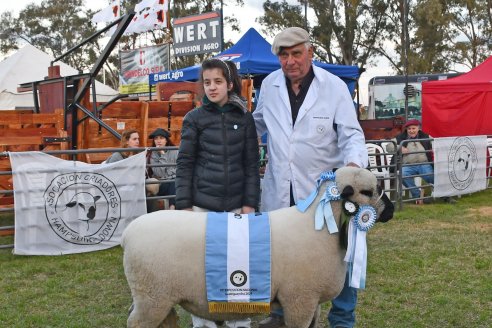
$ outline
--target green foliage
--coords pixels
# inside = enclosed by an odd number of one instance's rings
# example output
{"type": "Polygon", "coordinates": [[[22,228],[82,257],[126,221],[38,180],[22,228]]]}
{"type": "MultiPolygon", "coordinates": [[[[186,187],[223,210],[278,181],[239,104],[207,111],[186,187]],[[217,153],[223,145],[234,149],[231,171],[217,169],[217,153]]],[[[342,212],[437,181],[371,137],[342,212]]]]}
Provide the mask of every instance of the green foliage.
{"type": "MultiPolygon", "coordinates": [[[[492,228],[492,209],[490,205],[491,189],[460,198],[455,205],[440,203],[419,206],[407,205],[388,223],[376,225],[368,234],[368,262],[366,290],[359,292],[357,311],[357,327],[399,327],[404,328],[427,327],[492,327],[492,318],[489,313],[492,300],[492,260],[489,253],[492,228]]],[[[36,327],[125,327],[131,296],[123,272],[121,248],[117,248],[91,253],[57,256],[13,256],[10,250],[0,250],[0,326],[17,328],[36,327]]],[[[180,327],[190,327],[190,317],[179,307],[180,327]]],[[[326,327],[326,314],[330,306],[328,302],[323,307],[320,327],[326,327]]],[[[259,319],[254,319],[252,327],[256,327],[259,319]]]]}
{"type": "MultiPolygon", "coordinates": [[[[0,24],[5,35],[0,42],[0,50],[5,53],[11,50],[19,49],[19,42],[27,42],[31,44],[45,52],[49,53],[55,57],[59,56],[75,45],[95,32],[95,28],[88,22],[92,15],[91,11],[85,10],[83,0],[44,0],[38,5],[32,2],[19,12],[18,18],[7,12],[2,14],[0,24]]],[[[63,59],[63,61],[81,71],[90,68],[95,55],[95,50],[93,45],[90,45],[63,59]]]]}
{"type": "Polygon", "coordinates": [[[344,64],[355,64],[362,68],[375,62],[376,56],[384,56],[398,74],[404,74],[404,25],[408,28],[410,38],[408,60],[408,70],[409,74],[448,72],[454,64],[464,64],[472,68],[479,64],[489,55],[492,48],[492,5],[490,0],[471,1],[467,0],[446,1],[442,0],[389,0],[385,1],[375,0],[370,1],[356,0],[351,1],[329,0],[307,0],[308,6],[315,14],[317,20],[305,22],[303,8],[305,1],[299,0],[300,5],[291,5],[286,1],[267,0],[263,5],[265,14],[257,20],[264,26],[263,32],[273,36],[286,27],[293,26],[307,26],[312,35],[316,56],[325,62],[344,64]],[[408,18],[405,25],[405,11],[408,18]]]}
{"type": "Polygon", "coordinates": [[[326,62],[350,65],[356,64],[363,69],[371,58],[375,57],[378,53],[376,48],[383,42],[387,23],[385,15],[388,6],[385,1],[375,0],[360,1],[320,0],[307,0],[308,6],[314,13],[317,21],[306,21],[304,14],[304,1],[299,1],[303,5],[290,5],[284,0],[280,2],[268,0],[263,5],[265,14],[257,20],[265,27],[263,32],[273,36],[286,27],[295,26],[305,27],[311,32],[313,45],[315,45],[315,53],[317,57],[326,62]]]}

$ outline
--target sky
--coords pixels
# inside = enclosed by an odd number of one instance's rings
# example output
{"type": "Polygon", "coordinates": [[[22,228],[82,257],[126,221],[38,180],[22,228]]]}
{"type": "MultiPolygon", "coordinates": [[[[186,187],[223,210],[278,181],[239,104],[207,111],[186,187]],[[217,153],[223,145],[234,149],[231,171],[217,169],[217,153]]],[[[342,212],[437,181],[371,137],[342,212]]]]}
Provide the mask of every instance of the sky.
{"type": "MultiPolygon", "coordinates": [[[[236,42],[249,28],[253,27],[261,33],[261,26],[255,22],[255,18],[263,15],[263,10],[262,5],[265,0],[244,0],[244,7],[240,8],[240,14],[237,13],[237,9],[231,6],[224,6],[224,16],[230,16],[233,14],[239,20],[241,33],[234,32],[226,27],[224,31],[224,39],[236,42]]],[[[387,64],[383,60],[379,60],[378,67],[368,67],[359,79],[359,83],[361,91],[360,96],[360,103],[366,105],[368,101],[367,90],[368,83],[371,78],[377,76],[381,76],[392,75],[392,71],[387,64]]],[[[31,3],[41,4],[42,0],[16,0],[10,1],[2,0],[0,12],[9,11],[14,11],[14,15],[31,3]]],[[[84,0],[87,7],[95,11],[108,6],[108,0],[84,0]]],[[[298,0],[286,0],[292,4],[298,4],[298,0]]],[[[273,40],[271,38],[264,36],[271,44],[273,40]]],[[[308,9],[308,18],[313,15],[308,9]]]]}

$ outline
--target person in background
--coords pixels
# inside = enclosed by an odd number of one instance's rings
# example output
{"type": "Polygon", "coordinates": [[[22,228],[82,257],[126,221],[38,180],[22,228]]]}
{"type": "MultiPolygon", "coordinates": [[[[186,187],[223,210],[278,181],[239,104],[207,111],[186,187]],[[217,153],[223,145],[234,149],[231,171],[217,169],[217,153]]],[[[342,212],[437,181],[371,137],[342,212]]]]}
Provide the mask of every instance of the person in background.
{"type": "MultiPolygon", "coordinates": [[[[334,75],[322,69],[312,65],[313,48],[309,40],[309,35],[303,28],[292,27],[284,30],[275,37],[272,46],[272,52],[277,55],[282,68],[269,74],[262,83],[258,104],[253,114],[259,138],[268,131],[267,149],[269,158],[264,178],[261,201],[261,211],[269,211],[295,205],[298,200],[305,199],[315,189],[316,181],[322,172],[345,166],[367,167],[368,158],[363,131],[358,122],[352,99],[345,83],[334,75]]],[[[355,323],[355,310],[357,298],[357,289],[348,286],[347,278],[342,292],[333,302],[328,317],[331,327],[353,327],[355,323]]],[[[260,322],[259,328],[276,328],[284,325],[283,311],[276,311],[260,322]]]]}
{"type": "MultiPolygon", "coordinates": [[[[396,145],[402,145],[401,151],[403,156],[402,163],[403,161],[402,169],[403,185],[408,188],[413,198],[416,199],[416,204],[422,204],[432,201],[429,199],[421,200],[421,189],[416,187],[415,181],[415,177],[409,177],[418,175],[428,183],[434,184],[434,174],[433,161],[432,144],[429,135],[420,129],[420,121],[416,119],[411,119],[404,124],[402,133],[396,136],[396,145]],[[420,165],[404,165],[407,164],[419,164],[420,165]]],[[[393,143],[389,143],[386,148],[387,152],[395,152],[393,143]]],[[[449,203],[455,203],[455,199],[448,197],[443,197],[442,200],[449,203]]],[[[394,166],[395,156],[393,156],[390,164],[394,166]]]]}
{"type": "MultiPolygon", "coordinates": [[[[176,178],[176,170],[177,150],[159,150],[157,151],[148,151],[147,156],[147,163],[151,165],[167,165],[165,166],[155,166],[147,168],[147,174],[148,178],[154,178],[160,180],[172,180],[176,178]]],[[[175,146],[170,139],[170,133],[162,128],[158,128],[149,135],[149,138],[153,139],[152,147],[164,147],[175,146]]],[[[175,195],[175,182],[160,182],[158,191],[155,193],[159,196],[164,196],[175,195]]],[[[175,209],[175,198],[169,198],[169,209],[175,209]]],[[[150,212],[154,210],[149,210],[150,212]]]]}
{"type": "MultiPolygon", "coordinates": [[[[132,129],[130,130],[126,130],[122,132],[120,143],[120,148],[139,148],[139,135],[138,130],[132,129]]],[[[134,152],[129,151],[127,152],[114,152],[104,163],[111,163],[119,161],[124,159],[134,154],[134,152]]]]}
{"type": "MultiPolygon", "coordinates": [[[[183,210],[249,213],[253,213],[258,206],[260,189],[259,166],[259,149],[255,126],[251,113],[247,110],[245,100],[239,97],[241,85],[235,64],[217,59],[209,59],[202,62],[200,78],[205,92],[202,106],[187,113],[183,122],[181,140],[177,161],[176,184],[176,208],[183,210]]],[[[217,328],[215,323],[192,315],[193,327],[217,328]]],[[[226,322],[227,327],[242,328],[250,328],[250,319],[226,322]]]]}

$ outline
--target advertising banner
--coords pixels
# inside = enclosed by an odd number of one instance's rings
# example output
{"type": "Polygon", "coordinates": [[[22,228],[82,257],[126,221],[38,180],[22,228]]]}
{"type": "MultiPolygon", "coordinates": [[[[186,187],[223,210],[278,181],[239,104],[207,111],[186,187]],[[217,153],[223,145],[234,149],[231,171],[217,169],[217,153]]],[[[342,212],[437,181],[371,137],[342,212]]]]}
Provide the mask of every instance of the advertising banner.
{"type": "Polygon", "coordinates": [[[203,53],[220,52],[222,44],[221,40],[222,36],[221,18],[220,13],[215,12],[208,13],[180,18],[173,20],[174,33],[173,37],[174,43],[173,47],[175,56],[186,56],[199,54],[203,53]]]}
{"type": "Polygon", "coordinates": [[[119,92],[123,94],[147,93],[149,91],[148,78],[149,74],[161,72],[169,69],[169,45],[167,44],[145,47],[127,51],[120,51],[120,83],[119,92]]]}

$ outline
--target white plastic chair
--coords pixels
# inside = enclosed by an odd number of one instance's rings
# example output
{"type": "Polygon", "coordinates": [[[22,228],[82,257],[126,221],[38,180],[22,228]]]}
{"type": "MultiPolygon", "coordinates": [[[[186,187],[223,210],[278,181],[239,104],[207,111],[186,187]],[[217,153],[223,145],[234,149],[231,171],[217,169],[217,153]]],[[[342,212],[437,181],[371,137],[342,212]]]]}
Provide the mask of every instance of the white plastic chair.
{"type": "Polygon", "coordinates": [[[380,145],[371,143],[366,143],[366,147],[368,152],[369,168],[374,175],[379,179],[377,180],[382,180],[384,185],[384,190],[387,191],[391,189],[390,184],[390,173],[387,165],[390,165],[387,161],[387,156],[383,153],[387,152],[380,145]]]}

